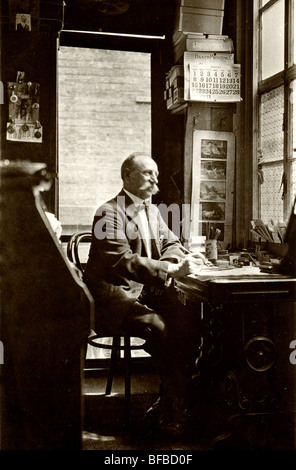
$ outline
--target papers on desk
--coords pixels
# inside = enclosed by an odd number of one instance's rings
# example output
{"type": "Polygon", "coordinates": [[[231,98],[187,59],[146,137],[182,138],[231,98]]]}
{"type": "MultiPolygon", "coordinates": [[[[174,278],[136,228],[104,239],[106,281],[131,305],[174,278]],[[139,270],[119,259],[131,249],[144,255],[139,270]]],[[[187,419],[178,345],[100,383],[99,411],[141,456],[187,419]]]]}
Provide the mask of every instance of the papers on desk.
{"type": "Polygon", "coordinates": [[[244,266],[240,268],[235,267],[231,266],[224,267],[214,266],[212,267],[204,266],[200,271],[194,274],[187,275],[193,279],[197,279],[203,281],[214,279],[218,277],[223,277],[227,278],[232,277],[238,278],[249,276],[251,277],[260,275],[260,268],[255,266],[244,266]]]}

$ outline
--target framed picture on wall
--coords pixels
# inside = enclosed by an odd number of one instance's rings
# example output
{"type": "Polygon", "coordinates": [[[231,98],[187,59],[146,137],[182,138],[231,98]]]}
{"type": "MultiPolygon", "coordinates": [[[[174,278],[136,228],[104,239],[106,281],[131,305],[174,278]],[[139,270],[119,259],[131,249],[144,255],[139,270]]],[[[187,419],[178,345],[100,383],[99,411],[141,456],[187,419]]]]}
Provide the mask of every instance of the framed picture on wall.
{"type": "Polygon", "coordinates": [[[193,135],[192,179],[191,216],[191,236],[207,236],[209,225],[212,234],[219,233],[218,241],[221,248],[227,248],[227,246],[232,244],[233,216],[234,180],[235,144],[235,138],[234,133],[213,131],[194,130],[193,135]]]}
{"type": "Polygon", "coordinates": [[[31,31],[31,16],[30,14],[18,13],[16,14],[16,18],[15,29],[18,31],[31,31]]]}
{"type": "Polygon", "coordinates": [[[30,31],[39,32],[40,5],[40,0],[9,0],[9,26],[10,30],[14,30],[22,32],[32,32],[30,31]]]}

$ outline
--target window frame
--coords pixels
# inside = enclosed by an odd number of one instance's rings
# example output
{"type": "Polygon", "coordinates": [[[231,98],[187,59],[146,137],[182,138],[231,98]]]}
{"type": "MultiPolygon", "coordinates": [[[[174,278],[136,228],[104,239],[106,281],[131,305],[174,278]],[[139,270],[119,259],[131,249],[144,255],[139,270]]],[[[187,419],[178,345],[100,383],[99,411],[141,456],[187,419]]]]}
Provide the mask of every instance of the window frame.
{"type": "MultiPolygon", "coordinates": [[[[294,196],[291,192],[292,185],[291,176],[291,170],[292,162],[296,160],[293,156],[293,135],[292,131],[293,123],[293,106],[290,99],[291,90],[290,87],[291,82],[296,79],[296,64],[294,64],[294,50],[293,46],[294,36],[294,11],[296,0],[284,0],[284,6],[285,10],[284,15],[285,20],[284,31],[285,36],[284,39],[284,69],[281,71],[263,80],[261,79],[262,75],[262,21],[261,23],[262,14],[280,0],[270,0],[261,8],[261,0],[254,0],[254,16],[253,20],[254,32],[254,83],[257,88],[254,93],[255,99],[254,105],[256,110],[255,115],[254,128],[254,132],[257,137],[257,141],[254,148],[258,151],[260,147],[260,101],[263,94],[269,92],[282,85],[284,86],[284,103],[283,126],[284,138],[283,161],[283,172],[285,179],[283,214],[284,220],[288,217],[294,200],[294,196]]],[[[258,187],[258,196],[257,207],[253,208],[260,218],[260,187],[258,187]]],[[[256,154],[255,160],[255,164],[258,168],[258,157],[256,154]]]]}

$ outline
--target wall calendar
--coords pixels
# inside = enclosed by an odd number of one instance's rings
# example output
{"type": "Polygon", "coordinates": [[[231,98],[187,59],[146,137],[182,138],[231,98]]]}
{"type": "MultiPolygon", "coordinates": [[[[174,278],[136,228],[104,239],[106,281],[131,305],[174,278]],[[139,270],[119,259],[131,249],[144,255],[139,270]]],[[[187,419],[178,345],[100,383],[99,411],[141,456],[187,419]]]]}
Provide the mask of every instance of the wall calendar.
{"type": "Polygon", "coordinates": [[[188,101],[223,102],[237,102],[241,100],[240,93],[241,73],[240,64],[233,64],[234,58],[233,54],[227,53],[220,53],[184,52],[184,99],[188,101]]]}

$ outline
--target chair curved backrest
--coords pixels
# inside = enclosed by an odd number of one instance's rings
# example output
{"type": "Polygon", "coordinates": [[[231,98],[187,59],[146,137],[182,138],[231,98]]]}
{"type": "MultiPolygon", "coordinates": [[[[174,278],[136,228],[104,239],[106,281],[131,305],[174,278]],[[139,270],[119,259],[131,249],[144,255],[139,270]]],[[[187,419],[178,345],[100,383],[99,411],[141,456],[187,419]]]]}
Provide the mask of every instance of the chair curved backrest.
{"type": "MultiPolygon", "coordinates": [[[[100,331],[98,335],[96,332],[91,332],[88,338],[88,344],[96,348],[101,348],[111,350],[110,364],[105,394],[110,396],[112,387],[114,373],[117,360],[120,355],[120,351],[124,350],[125,372],[125,403],[126,423],[129,424],[130,418],[131,383],[131,368],[130,364],[131,358],[131,351],[143,349],[143,342],[131,344],[131,336],[123,331],[119,332],[109,333],[100,331]],[[101,341],[102,338],[109,338],[112,337],[111,343],[101,341]],[[122,345],[121,343],[121,337],[125,338],[122,345]]],[[[67,244],[67,257],[83,274],[84,268],[79,249],[83,243],[90,243],[92,239],[92,233],[86,231],[73,234],[67,244]]]]}
{"type": "Polygon", "coordinates": [[[83,232],[79,232],[72,235],[67,245],[67,256],[70,261],[76,265],[79,270],[83,273],[84,269],[83,264],[81,260],[80,251],[79,251],[81,243],[90,243],[92,238],[92,233],[87,231],[83,232]]]}

